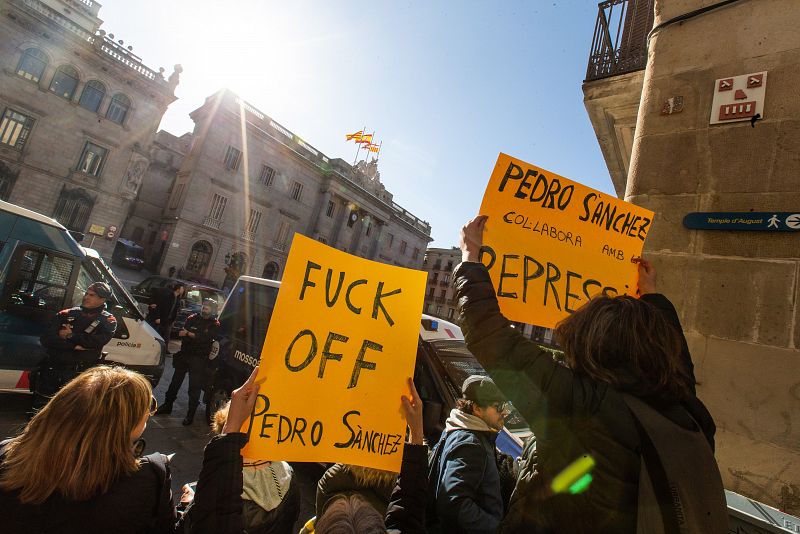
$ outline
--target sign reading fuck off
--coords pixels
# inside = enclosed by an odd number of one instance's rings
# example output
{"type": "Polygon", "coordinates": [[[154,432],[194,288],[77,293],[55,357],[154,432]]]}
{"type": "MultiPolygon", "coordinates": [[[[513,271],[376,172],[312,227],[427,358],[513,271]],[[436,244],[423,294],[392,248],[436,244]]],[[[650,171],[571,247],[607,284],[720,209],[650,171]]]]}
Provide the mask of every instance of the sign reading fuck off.
{"type": "Polygon", "coordinates": [[[393,471],[400,471],[406,425],[401,406],[401,395],[410,396],[406,378],[413,376],[426,278],[425,272],[387,265],[355,257],[296,233],[262,351],[257,380],[263,380],[251,417],[242,430],[251,436],[242,456],[253,459],[313,462],[340,462],[393,471]]]}
{"type": "Polygon", "coordinates": [[[598,293],[637,295],[637,267],[630,259],[641,255],[644,242],[653,222],[652,212],[517,159],[501,153],[494,168],[479,213],[488,216],[480,259],[488,268],[496,290],[501,310],[508,319],[551,328],[598,293]]]}

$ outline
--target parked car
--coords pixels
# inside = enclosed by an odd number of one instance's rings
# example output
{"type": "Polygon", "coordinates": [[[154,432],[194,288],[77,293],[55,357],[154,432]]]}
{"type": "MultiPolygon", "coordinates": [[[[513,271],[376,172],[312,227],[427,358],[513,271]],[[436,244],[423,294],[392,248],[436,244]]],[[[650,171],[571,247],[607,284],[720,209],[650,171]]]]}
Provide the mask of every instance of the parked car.
{"type": "MultiPolygon", "coordinates": [[[[220,313],[221,324],[218,354],[206,393],[206,406],[208,419],[229,398],[232,391],[242,383],[259,363],[262,349],[280,285],[278,281],[241,275],[232,289],[220,313]]],[[[455,324],[423,314],[420,323],[420,333],[414,375],[415,384],[424,404],[423,432],[431,444],[439,440],[448,416],[461,394],[461,384],[468,375],[487,373],[467,349],[460,328],[455,324]]],[[[521,451],[523,439],[531,434],[529,426],[512,406],[502,438],[498,437],[498,448],[517,457],[521,451]]]]}
{"type": "Polygon", "coordinates": [[[120,238],[116,243],[115,248],[112,254],[112,262],[119,266],[139,270],[143,269],[144,263],[144,248],[132,241],[120,238]]]}
{"type": "Polygon", "coordinates": [[[155,387],[163,371],[165,352],[164,340],[144,319],[134,301],[96,251],[80,246],[66,228],[53,219],[0,200],[0,279],[4,282],[0,289],[0,391],[29,392],[29,372],[37,367],[46,354],[39,342],[39,336],[60,310],[80,304],[86,288],[95,281],[107,282],[113,293],[106,303],[107,310],[116,318],[117,328],[113,338],[102,350],[107,353],[106,361],[120,364],[144,374],[155,387]]]}
{"type": "Polygon", "coordinates": [[[204,299],[211,299],[217,302],[217,308],[221,309],[225,300],[225,295],[222,290],[209,286],[190,281],[156,275],[152,275],[135,285],[131,286],[131,291],[135,299],[143,305],[139,308],[146,314],[147,308],[151,302],[151,289],[167,287],[178,281],[186,285],[187,291],[182,301],[172,328],[171,336],[176,338],[177,334],[184,325],[187,317],[192,314],[199,312],[204,299]]]}

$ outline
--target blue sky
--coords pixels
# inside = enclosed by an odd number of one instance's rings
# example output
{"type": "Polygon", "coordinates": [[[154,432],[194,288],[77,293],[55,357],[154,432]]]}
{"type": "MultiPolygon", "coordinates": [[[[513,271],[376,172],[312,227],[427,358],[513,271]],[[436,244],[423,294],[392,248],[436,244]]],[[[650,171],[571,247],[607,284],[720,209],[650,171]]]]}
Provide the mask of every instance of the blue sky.
{"type": "Polygon", "coordinates": [[[457,246],[459,228],[477,212],[492,167],[501,151],[613,195],[613,188],[583,103],[581,88],[598,7],[594,0],[481,2],[467,1],[390,2],[229,0],[225,2],[202,0],[105,0],[100,13],[104,29],[123,41],[152,68],[165,67],[168,76],[176,62],[184,66],[176,101],[166,113],[160,127],[178,135],[193,129],[188,114],[219,88],[228,87],[330,157],[353,161],[355,146],[344,141],[344,134],[367,126],[383,144],[379,166],[382,180],[397,203],[432,225],[433,247],[457,246]]]}

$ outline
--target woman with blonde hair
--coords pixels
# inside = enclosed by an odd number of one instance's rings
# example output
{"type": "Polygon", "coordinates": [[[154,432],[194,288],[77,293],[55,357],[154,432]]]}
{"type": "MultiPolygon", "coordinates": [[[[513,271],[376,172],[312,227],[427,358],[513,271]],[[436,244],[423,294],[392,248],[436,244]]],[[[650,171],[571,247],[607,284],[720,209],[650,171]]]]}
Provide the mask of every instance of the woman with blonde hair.
{"type": "MultiPolygon", "coordinates": [[[[85,371],[66,385],[31,420],[19,436],[0,443],[0,514],[3,532],[113,532],[117,533],[172,532],[178,527],[170,489],[171,481],[166,458],[157,452],[137,460],[133,453],[133,443],[144,431],[148,419],[157,409],[148,380],[138,373],[118,367],[99,366],[85,371]]],[[[240,449],[248,437],[238,432],[254,404],[258,388],[253,376],[235,393],[226,434],[214,438],[206,447],[199,488],[235,482],[241,471],[240,449]]],[[[219,510],[235,508],[236,502],[220,503],[207,496],[195,515],[196,521],[217,524],[219,510]]]]}

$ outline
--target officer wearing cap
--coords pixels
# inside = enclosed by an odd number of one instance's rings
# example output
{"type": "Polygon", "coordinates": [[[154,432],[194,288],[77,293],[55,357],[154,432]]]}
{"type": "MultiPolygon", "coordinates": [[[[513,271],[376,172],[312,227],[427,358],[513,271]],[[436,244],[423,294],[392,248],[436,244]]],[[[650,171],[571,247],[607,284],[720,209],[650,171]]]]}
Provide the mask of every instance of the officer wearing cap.
{"type": "Polygon", "coordinates": [[[446,422],[445,430],[431,457],[430,477],[434,481],[435,514],[430,522],[442,532],[464,533],[495,532],[503,516],[504,508],[501,493],[501,484],[495,449],[497,434],[503,427],[505,418],[508,414],[508,402],[490,377],[474,375],[467,378],[462,385],[462,398],[458,399],[446,422]]]}
{"type": "Polygon", "coordinates": [[[214,341],[218,334],[220,324],[216,316],[217,303],[212,299],[204,299],[200,313],[190,315],[178,335],[181,339],[181,350],[173,356],[173,364],[174,372],[165,396],[165,400],[156,413],[157,415],[170,414],[178,393],[187,373],[189,374],[188,398],[189,398],[187,415],[181,424],[185,426],[192,424],[199,402],[201,392],[206,380],[208,358],[214,341]]]}
{"type": "Polygon", "coordinates": [[[34,391],[34,404],[41,406],[66,383],[82,371],[100,362],[102,355],[102,349],[112,338],[116,330],[117,324],[113,315],[106,310],[106,301],[113,295],[110,286],[103,282],[95,282],[86,289],[81,305],[60,311],[48,327],[40,337],[40,343],[45,349],[48,355],[35,378],[34,391]]]}

